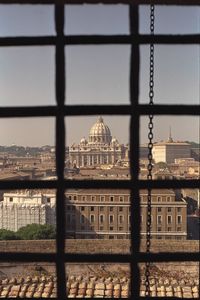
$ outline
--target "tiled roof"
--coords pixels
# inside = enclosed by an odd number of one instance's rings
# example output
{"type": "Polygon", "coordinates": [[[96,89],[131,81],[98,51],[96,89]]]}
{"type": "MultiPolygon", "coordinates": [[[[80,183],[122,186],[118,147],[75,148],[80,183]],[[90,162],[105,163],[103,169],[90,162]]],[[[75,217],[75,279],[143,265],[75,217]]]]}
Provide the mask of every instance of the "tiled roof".
{"type": "MultiPolygon", "coordinates": [[[[126,277],[119,278],[117,277],[101,277],[91,276],[87,277],[79,276],[70,276],[67,281],[66,285],[68,293],[68,298],[128,298],[130,291],[130,278],[126,277]]],[[[56,278],[53,276],[41,276],[29,277],[23,278],[2,279],[0,282],[0,298],[55,298],[57,286],[56,278]]],[[[174,296],[181,298],[199,298],[199,294],[198,279],[183,279],[167,278],[165,277],[155,278],[150,277],[150,286],[151,296],[170,297],[174,296]]],[[[141,296],[145,296],[145,278],[142,276],[140,288],[140,292],[141,296]]]]}

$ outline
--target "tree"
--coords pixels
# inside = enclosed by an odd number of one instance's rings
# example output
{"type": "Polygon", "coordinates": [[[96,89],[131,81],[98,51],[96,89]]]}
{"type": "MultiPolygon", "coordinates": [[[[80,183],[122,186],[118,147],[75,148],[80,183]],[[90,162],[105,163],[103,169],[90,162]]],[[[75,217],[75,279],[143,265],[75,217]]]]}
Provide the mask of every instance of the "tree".
{"type": "Polygon", "coordinates": [[[16,233],[10,230],[2,229],[0,229],[0,240],[14,240],[19,239],[16,235],[16,233]]]}
{"type": "Polygon", "coordinates": [[[29,224],[28,226],[22,227],[17,231],[17,235],[20,239],[27,240],[32,240],[49,239],[55,239],[56,235],[55,227],[52,225],[47,224],[43,225],[37,224],[29,224]]]}

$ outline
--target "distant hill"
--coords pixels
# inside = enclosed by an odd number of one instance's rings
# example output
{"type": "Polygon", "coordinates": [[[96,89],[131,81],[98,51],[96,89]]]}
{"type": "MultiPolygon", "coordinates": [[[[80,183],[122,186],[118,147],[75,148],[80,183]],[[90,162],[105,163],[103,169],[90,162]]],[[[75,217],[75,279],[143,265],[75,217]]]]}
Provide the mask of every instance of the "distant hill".
{"type": "Polygon", "coordinates": [[[47,147],[48,146],[42,147],[25,147],[21,146],[13,145],[11,146],[0,146],[0,153],[3,152],[10,154],[12,154],[16,156],[35,156],[42,152],[46,151],[47,147]]]}

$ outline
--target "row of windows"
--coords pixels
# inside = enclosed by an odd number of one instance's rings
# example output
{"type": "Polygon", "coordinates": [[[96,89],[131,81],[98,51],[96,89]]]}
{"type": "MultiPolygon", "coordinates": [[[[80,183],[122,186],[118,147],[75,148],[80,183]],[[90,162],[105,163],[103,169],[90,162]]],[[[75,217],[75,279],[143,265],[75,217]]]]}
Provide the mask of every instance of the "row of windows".
{"type": "MultiPolygon", "coordinates": [[[[89,217],[90,223],[94,223],[96,220],[96,218],[100,218],[99,219],[99,223],[104,223],[106,219],[106,215],[102,214],[99,215],[99,217],[91,213],[89,217]]],[[[173,223],[173,216],[171,215],[167,215],[167,223],[168,225],[173,223]]],[[[163,221],[163,217],[162,215],[158,215],[157,218],[157,224],[160,225],[161,225],[163,221]]],[[[124,221],[124,215],[119,215],[117,216],[118,220],[118,223],[123,223],[124,221]]],[[[109,223],[113,223],[116,216],[114,215],[109,215],[108,218],[109,223]]],[[[182,216],[180,215],[178,215],[176,219],[176,223],[178,224],[182,224],[182,216]]],[[[80,223],[85,223],[87,218],[83,215],[81,215],[80,218],[80,223]]],[[[70,223],[71,219],[73,219],[76,217],[73,215],[69,215],[68,213],[67,218],[67,222],[70,223]]],[[[128,215],[128,222],[130,225],[130,215],[128,215]]],[[[143,217],[141,214],[141,223],[143,223],[143,217]]],[[[151,220],[153,223],[153,216],[151,216],[151,220]]]]}
{"type": "MultiPolygon", "coordinates": [[[[71,210],[75,210],[76,207],[74,206],[67,205],[67,209],[68,211],[71,210]]],[[[96,207],[99,208],[99,211],[103,211],[107,209],[105,208],[107,207],[103,206],[96,207]]],[[[158,207],[157,210],[157,212],[162,212],[163,208],[165,210],[166,208],[160,207],[158,207]]],[[[124,207],[120,206],[118,207],[118,211],[122,212],[123,210],[124,212],[124,207]]],[[[167,207],[167,211],[168,212],[172,212],[173,210],[173,208],[171,207],[167,207]]],[[[95,206],[91,206],[89,207],[90,211],[95,211],[95,206]]],[[[176,207],[177,212],[182,212],[182,208],[180,207],[176,207]]],[[[110,206],[109,209],[109,211],[114,211],[114,206],[110,206]]],[[[86,207],[82,206],[80,208],[81,211],[85,211],[86,207]]],[[[129,210],[130,212],[130,208],[129,206],[129,210]]]]}
{"type": "MultiPolygon", "coordinates": [[[[173,216],[171,215],[167,215],[166,221],[167,219],[167,224],[172,224],[173,222],[173,216]]],[[[157,224],[162,224],[163,220],[163,216],[162,215],[158,215],[157,218],[157,224]]],[[[175,223],[179,224],[182,224],[182,216],[180,215],[178,215],[176,219],[178,221],[175,223]]],[[[141,224],[143,221],[143,217],[141,214],[141,224]]],[[[151,222],[153,222],[153,217],[151,214],[151,222]]]]}
{"type": "MultiPolygon", "coordinates": [[[[167,224],[172,224],[173,218],[173,216],[171,215],[167,215],[167,224]]],[[[157,224],[162,224],[163,215],[162,217],[162,215],[158,215],[157,218],[157,224]]],[[[182,222],[182,216],[180,215],[178,215],[176,219],[177,220],[177,224],[181,224],[182,222]]]]}
{"type": "MultiPolygon", "coordinates": [[[[81,202],[82,201],[88,201],[95,202],[96,200],[100,200],[100,202],[104,202],[108,200],[108,197],[104,196],[81,196],[81,202]]],[[[109,201],[112,202],[116,201],[123,202],[130,202],[130,196],[115,196],[111,195],[113,196],[109,196],[109,201]]],[[[152,197],[152,201],[155,202],[171,202],[171,196],[164,197],[158,196],[156,197],[152,197]]],[[[69,200],[73,200],[75,201],[80,200],[80,198],[76,195],[69,195],[67,196],[69,200]]],[[[140,201],[142,202],[146,202],[147,200],[147,198],[142,196],[140,196],[140,201]]]]}
{"type": "MultiPolygon", "coordinates": [[[[100,197],[94,196],[81,196],[81,201],[90,201],[95,202],[98,198],[101,202],[105,202],[105,201],[108,197],[104,196],[98,196],[100,197]]],[[[130,196],[126,197],[122,196],[109,196],[109,199],[110,202],[113,202],[117,200],[120,202],[125,202],[130,201],[130,196]]],[[[67,196],[69,200],[73,200],[76,201],[78,200],[78,196],[74,195],[75,196],[69,195],[67,196]]]]}

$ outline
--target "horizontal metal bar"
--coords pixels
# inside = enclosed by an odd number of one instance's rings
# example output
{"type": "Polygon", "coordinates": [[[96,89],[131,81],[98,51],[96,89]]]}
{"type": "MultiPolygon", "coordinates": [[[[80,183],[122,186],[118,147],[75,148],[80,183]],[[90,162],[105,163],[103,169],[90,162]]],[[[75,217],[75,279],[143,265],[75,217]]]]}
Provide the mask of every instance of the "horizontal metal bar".
{"type": "MultiPolygon", "coordinates": [[[[193,252],[189,253],[181,252],[167,253],[169,252],[151,253],[147,253],[142,252],[131,255],[132,254],[119,254],[111,253],[113,254],[99,253],[95,254],[75,253],[66,253],[64,257],[65,262],[72,263],[102,263],[106,262],[117,263],[129,263],[136,260],[138,263],[149,262],[147,261],[156,262],[185,262],[190,261],[197,262],[200,260],[199,256],[199,252],[193,252]]],[[[4,253],[2,252],[0,256],[0,261],[24,262],[50,262],[55,263],[57,257],[57,253],[44,253],[10,252],[4,253]]]]}
{"type": "MultiPolygon", "coordinates": [[[[104,188],[109,189],[129,189],[133,188],[133,183],[129,180],[72,180],[66,180],[65,183],[65,188],[74,188],[91,189],[95,188],[100,189],[104,188]]],[[[186,188],[199,188],[199,180],[139,180],[135,182],[134,186],[140,189],[147,189],[149,188],[153,189],[157,189],[186,188]]]]}
{"type": "Polygon", "coordinates": [[[199,188],[199,180],[142,180],[138,181],[138,187],[141,189],[149,189],[147,188],[154,189],[174,189],[187,188],[191,188],[191,189],[195,188],[199,188]]]}
{"type": "MultiPolygon", "coordinates": [[[[126,105],[65,105],[64,110],[65,116],[76,116],[100,115],[119,115],[121,116],[126,115],[130,116],[132,107],[128,104],[126,105]]],[[[155,104],[154,106],[150,106],[146,104],[139,104],[135,109],[135,113],[139,115],[147,115],[151,114],[156,115],[193,115],[200,116],[200,105],[178,105],[174,104],[170,105],[155,104]]],[[[11,118],[20,117],[42,117],[55,116],[60,113],[57,106],[28,106],[26,107],[0,107],[0,118],[4,118],[13,117],[11,118]]]]}
{"type": "Polygon", "coordinates": [[[0,107],[0,117],[2,118],[6,118],[13,117],[11,118],[20,117],[47,117],[56,116],[58,112],[58,107],[56,106],[28,106],[26,107],[0,107]]]}
{"type": "MultiPolygon", "coordinates": [[[[3,262],[14,262],[18,263],[23,262],[51,262],[55,264],[55,263],[57,256],[56,252],[54,253],[44,253],[18,252],[1,252],[0,257],[0,261],[3,262]]],[[[26,242],[25,240],[24,242],[26,242]]]]}
{"type": "MultiPolygon", "coordinates": [[[[57,3],[64,4],[71,4],[69,5],[76,4],[103,4],[107,5],[114,4],[132,4],[145,5],[149,4],[168,5],[199,5],[199,0],[153,0],[155,1],[147,0],[9,0],[9,4],[37,4],[59,4],[57,3]]],[[[0,4],[8,4],[8,0],[0,0],[0,4]]]]}
{"type": "Polygon", "coordinates": [[[17,36],[15,37],[0,37],[0,44],[1,48],[3,45],[4,47],[15,46],[52,46],[56,44],[56,36],[27,36],[25,37],[21,36],[17,36]]]}
{"type": "MultiPolygon", "coordinates": [[[[71,189],[79,189],[77,188],[86,189],[103,189],[101,188],[110,189],[132,189],[133,185],[131,180],[96,180],[65,180],[64,183],[66,189],[70,188],[71,189]]],[[[135,182],[134,186],[140,189],[149,189],[147,188],[156,189],[166,189],[193,188],[199,188],[199,180],[139,180],[135,182]]],[[[53,180],[50,181],[46,180],[42,181],[30,180],[23,180],[25,181],[15,180],[5,181],[1,180],[0,183],[0,190],[8,189],[12,190],[21,189],[53,189],[58,188],[58,180],[53,180]]]]}
{"type": "MultiPolygon", "coordinates": [[[[63,43],[66,45],[97,45],[101,44],[103,45],[108,44],[112,45],[121,44],[131,45],[132,43],[139,44],[151,44],[149,43],[158,44],[165,44],[169,45],[178,44],[200,44],[200,34],[180,35],[144,35],[142,34],[138,36],[130,35],[73,35],[65,36],[63,39],[63,43]]],[[[55,36],[17,36],[15,37],[0,37],[0,47],[19,46],[55,46],[57,37],[55,36]]]]}
{"type": "MultiPolygon", "coordinates": [[[[98,114],[107,115],[130,115],[132,110],[132,105],[69,105],[65,107],[65,116],[92,115],[100,115],[98,114]]],[[[135,106],[135,113],[142,115],[149,115],[150,113],[156,115],[200,115],[200,105],[175,105],[177,104],[168,105],[156,104],[152,106],[145,104],[140,104],[137,106],[135,106]]]]}
{"type": "Polygon", "coordinates": [[[1,181],[0,179],[0,190],[9,189],[9,190],[26,189],[54,189],[58,188],[58,184],[57,180],[53,180],[49,181],[47,180],[41,181],[33,180],[15,180],[1,181]]]}
{"type": "Polygon", "coordinates": [[[164,252],[162,253],[140,253],[131,255],[127,254],[107,254],[103,253],[97,254],[82,254],[84,253],[76,254],[69,254],[69,253],[65,255],[65,261],[68,262],[101,262],[113,262],[118,263],[116,262],[125,263],[129,263],[136,260],[139,263],[151,261],[152,262],[175,262],[196,261],[198,262],[200,258],[199,259],[199,254],[198,252],[192,253],[180,253],[182,252],[174,253],[170,253],[164,252]]]}
{"type": "Polygon", "coordinates": [[[141,34],[137,36],[131,35],[133,36],[127,35],[73,35],[65,36],[65,44],[68,45],[87,45],[110,44],[133,44],[131,43],[138,44],[151,44],[149,43],[157,44],[168,44],[166,45],[173,44],[199,44],[200,42],[200,36],[199,34],[175,35],[147,35],[141,34]]]}

